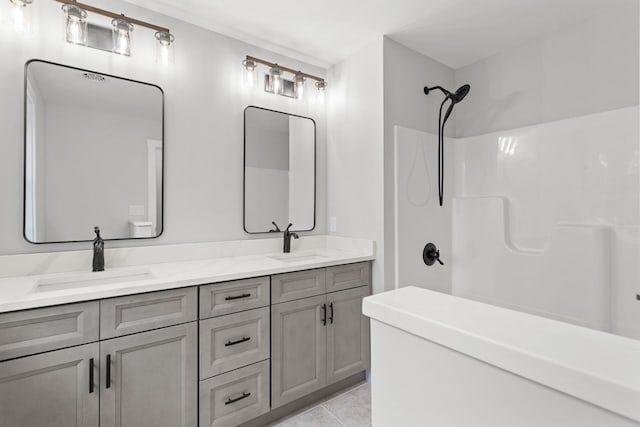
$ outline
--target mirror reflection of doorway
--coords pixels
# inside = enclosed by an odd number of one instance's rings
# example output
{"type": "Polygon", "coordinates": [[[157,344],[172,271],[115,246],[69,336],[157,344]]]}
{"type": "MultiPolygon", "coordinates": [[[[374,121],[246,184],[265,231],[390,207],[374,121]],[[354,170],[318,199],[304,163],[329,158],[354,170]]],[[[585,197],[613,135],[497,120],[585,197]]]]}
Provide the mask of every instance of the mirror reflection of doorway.
{"type": "Polygon", "coordinates": [[[162,142],[158,140],[150,140],[147,140],[147,154],[148,162],[147,167],[148,179],[148,183],[147,187],[148,191],[148,221],[152,223],[152,229],[154,237],[158,235],[158,224],[163,222],[159,215],[162,215],[162,198],[160,192],[162,192],[162,167],[163,163],[162,156],[162,142]]]}
{"type": "Polygon", "coordinates": [[[27,238],[34,241],[37,240],[37,234],[38,230],[35,212],[36,212],[36,183],[37,179],[36,174],[36,146],[35,142],[36,138],[36,107],[32,91],[28,87],[26,99],[26,113],[28,118],[25,130],[25,140],[26,138],[25,151],[25,187],[25,234],[27,238]]]}

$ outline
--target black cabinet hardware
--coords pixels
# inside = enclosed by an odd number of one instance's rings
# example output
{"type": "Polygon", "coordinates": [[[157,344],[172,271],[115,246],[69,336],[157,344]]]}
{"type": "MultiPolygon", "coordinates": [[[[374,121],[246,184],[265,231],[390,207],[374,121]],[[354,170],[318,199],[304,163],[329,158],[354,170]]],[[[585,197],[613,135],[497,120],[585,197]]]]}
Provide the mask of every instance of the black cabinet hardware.
{"type": "Polygon", "coordinates": [[[225,405],[228,405],[237,402],[246,398],[250,396],[252,394],[249,392],[244,392],[242,395],[236,398],[228,398],[226,402],[225,401],[225,405]]]}
{"type": "Polygon", "coordinates": [[[228,341],[226,344],[225,342],[225,346],[231,346],[245,342],[250,340],[252,338],[248,337],[244,337],[240,339],[235,341],[228,341]]]}
{"type": "Polygon", "coordinates": [[[225,300],[229,301],[232,300],[242,299],[246,298],[251,297],[251,293],[243,293],[242,295],[234,296],[229,296],[225,297],[225,300]]]}
{"type": "Polygon", "coordinates": [[[330,311],[329,320],[332,325],[334,322],[334,310],[333,303],[332,301],[329,305],[330,311]]]}
{"type": "Polygon", "coordinates": [[[324,325],[326,325],[327,321],[327,305],[325,304],[323,304],[322,307],[323,312],[322,323],[324,325]]]}
{"type": "Polygon", "coordinates": [[[111,387],[111,355],[107,353],[106,360],[106,384],[105,384],[107,389],[111,387]]]}
{"type": "Polygon", "coordinates": [[[94,358],[90,358],[89,363],[89,392],[90,394],[94,392],[94,358]]]}

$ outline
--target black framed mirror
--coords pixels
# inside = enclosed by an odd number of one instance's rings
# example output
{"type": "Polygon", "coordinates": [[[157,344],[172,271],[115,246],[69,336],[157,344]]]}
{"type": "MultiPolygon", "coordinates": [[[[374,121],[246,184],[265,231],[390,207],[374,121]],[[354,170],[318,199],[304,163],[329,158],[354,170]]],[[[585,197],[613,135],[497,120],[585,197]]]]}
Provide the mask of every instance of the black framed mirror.
{"type": "Polygon", "coordinates": [[[25,64],[24,120],[24,238],[31,243],[53,243],[89,241],[94,238],[94,226],[100,227],[104,240],[156,238],[163,233],[164,175],[164,93],[159,86],[103,73],[40,60],[30,60],[25,64]]]}
{"type": "Polygon", "coordinates": [[[283,231],[290,222],[292,231],[310,231],[315,228],[316,200],[316,125],[314,120],[310,118],[254,106],[248,106],[244,112],[244,183],[243,206],[244,228],[247,233],[267,233],[274,229],[274,221],[283,231]]]}

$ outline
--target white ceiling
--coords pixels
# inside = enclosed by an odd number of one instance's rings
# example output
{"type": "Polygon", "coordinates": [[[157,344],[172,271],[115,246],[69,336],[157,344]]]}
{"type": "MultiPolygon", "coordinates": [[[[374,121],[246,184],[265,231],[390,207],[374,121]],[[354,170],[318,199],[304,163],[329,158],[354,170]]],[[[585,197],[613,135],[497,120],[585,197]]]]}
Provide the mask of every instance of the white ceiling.
{"type": "Polygon", "coordinates": [[[339,62],[381,35],[386,35],[400,43],[456,69],[547,33],[637,0],[323,0],[244,0],[127,0],[128,2],[295,58],[323,66],[339,62]]]}

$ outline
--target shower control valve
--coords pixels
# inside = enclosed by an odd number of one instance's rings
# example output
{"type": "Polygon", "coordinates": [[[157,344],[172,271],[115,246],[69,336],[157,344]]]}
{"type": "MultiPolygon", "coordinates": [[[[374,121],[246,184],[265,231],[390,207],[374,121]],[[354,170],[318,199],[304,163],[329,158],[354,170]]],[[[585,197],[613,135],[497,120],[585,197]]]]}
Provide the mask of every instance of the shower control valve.
{"type": "Polygon", "coordinates": [[[436,246],[436,245],[432,243],[428,243],[423,250],[423,261],[427,266],[431,266],[437,261],[440,265],[444,265],[443,261],[440,258],[440,252],[436,246]]]}

